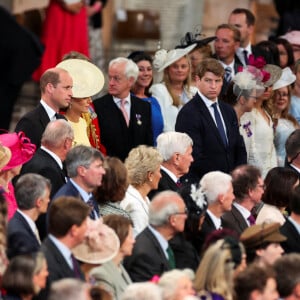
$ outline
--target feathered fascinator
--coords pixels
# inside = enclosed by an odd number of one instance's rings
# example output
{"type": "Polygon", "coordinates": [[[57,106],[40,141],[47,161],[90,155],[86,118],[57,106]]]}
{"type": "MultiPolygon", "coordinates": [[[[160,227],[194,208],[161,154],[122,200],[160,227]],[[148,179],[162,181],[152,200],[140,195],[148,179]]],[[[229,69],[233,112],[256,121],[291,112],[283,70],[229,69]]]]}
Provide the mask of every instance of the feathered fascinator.
{"type": "Polygon", "coordinates": [[[261,56],[260,56],[256,58],[251,54],[249,57],[248,61],[248,65],[245,67],[240,67],[237,72],[241,72],[245,69],[252,73],[255,77],[256,78],[260,80],[264,87],[268,87],[274,84],[280,77],[282,72],[281,68],[275,65],[270,64],[266,64],[266,63],[265,59],[261,56]]]}

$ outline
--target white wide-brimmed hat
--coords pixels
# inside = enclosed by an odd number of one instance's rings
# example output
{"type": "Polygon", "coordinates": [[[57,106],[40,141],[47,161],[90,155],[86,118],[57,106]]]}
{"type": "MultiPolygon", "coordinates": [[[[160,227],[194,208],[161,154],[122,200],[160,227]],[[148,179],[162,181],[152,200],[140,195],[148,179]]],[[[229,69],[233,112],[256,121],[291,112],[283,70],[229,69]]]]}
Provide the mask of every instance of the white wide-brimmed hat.
{"type": "Polygon", "coordinates": [[[100,92],[103,87],[104,83],[104,78],[103,74],[99,68],[95,65],[85,60],[79,59],[66,59],[58,64],[56,67],[61,68],[68,71],[73,80],[73,86],[72,90],[74,98],[84,98],[93,96],[100,92]]]}
{"type": "Polygon", "coordinates": [[[197,44],[195,43],[185,48],[175,49],[174,49],[167,51],[165,49],[161,49],[156,52],[154,57],[153,64],[154,68],[159,72],[163,71],[166,68],[178,60],[186,55],[190,52],[195,48],[197,44]]]}
{"type": "Polygon", "coordinates": [[[296,78],[295,74],[293,73],[289,67],[283,68],[281,76],[278,81],[275,82],[273,86],[273,90],[276,90],[281,88],[284,87],[288,86],[294,82],[295,82],[296,78]]]}
{"type": "Polygon", "coordinates": [[[114,230],[106,225],[102,223],[102,219],[94,220],[88,219],[88,227],[85,239],[81,244],[72,249],[73,254],[79,261],[90,264],[102,264],[109,261],[116,256],[119,250],[120,246],[120,242],[118,237],[114,230]]]}

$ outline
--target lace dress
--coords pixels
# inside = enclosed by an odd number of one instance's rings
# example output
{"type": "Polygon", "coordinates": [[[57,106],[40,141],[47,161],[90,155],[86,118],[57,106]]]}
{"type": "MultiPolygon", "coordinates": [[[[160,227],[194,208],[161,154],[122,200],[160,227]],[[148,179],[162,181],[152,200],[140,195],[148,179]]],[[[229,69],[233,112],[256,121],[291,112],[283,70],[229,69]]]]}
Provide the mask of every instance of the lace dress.
{"type": "Polygon", "coordinates": [[[277,166],[276,152],[274,144],[274,136],[273,123],[270,116],[266,113],[269,119],[269,125],[260,113],[255,108],[250,112],[245,113],[241,118],[241,127],[240,131],[244,139],[247,152],[247,159],[248,163],[257,167],[261,170],[264,179],[270,169],[277,166]]]}

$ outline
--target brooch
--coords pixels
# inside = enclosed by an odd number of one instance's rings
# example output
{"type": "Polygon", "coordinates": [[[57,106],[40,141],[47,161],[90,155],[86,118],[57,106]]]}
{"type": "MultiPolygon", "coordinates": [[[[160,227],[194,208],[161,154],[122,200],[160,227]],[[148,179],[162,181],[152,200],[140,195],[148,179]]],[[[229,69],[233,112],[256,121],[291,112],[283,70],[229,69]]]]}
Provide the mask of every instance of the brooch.
{"type": "Polygon", "coordinates": [[[142,125],[141,116],[140,114],[136,114],[136,118],[137,122],[138,125],[142,125]]]}
{"type": "Polygon", "coordinates": [[[247,137],[251,137],[252,136],[252,132],[250,128],[251,123],[249,120],[249,122],[243,125],[243,129],[245,129],[247,137]]]}

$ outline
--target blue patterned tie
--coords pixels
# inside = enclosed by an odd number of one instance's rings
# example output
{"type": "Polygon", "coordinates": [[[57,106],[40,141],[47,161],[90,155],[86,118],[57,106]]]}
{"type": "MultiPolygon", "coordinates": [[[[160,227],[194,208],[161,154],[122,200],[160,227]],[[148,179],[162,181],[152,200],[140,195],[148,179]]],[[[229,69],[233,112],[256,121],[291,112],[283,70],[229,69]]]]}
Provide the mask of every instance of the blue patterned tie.
{"type": "Polygon", "coordinates": [[[96,219],[96,215],[95,217],[96,214],[98,218],[99,216],[99,209],[96,201],[93,195],[91,195],[88,201],[87,202],[87,203],[91,208],[90,218],[94,220],[96,219]]]}
{"type": "Polygon", "coordinates": [[[232,78],[231,74],[232,72],[232,71],[231,67],[226,67],[225,70],[225,79],[228,84],[231,80],[232,78]]]}
{"type": "Polygon", "coordinates": [[[217,126],[219,132],[223,142],[226,147],[227,145],[227,140],[225,131],[221,118],[220,114],[217,107],[217,102],[215,102],[212,106],[214,110],[214,114],[217,126]]]}
{"type": "Polygon", "coordinates": [[[243,54],[245,63],[246,66],[248,63],[248,51],[247,50],[243,50],[243,54]]]}

